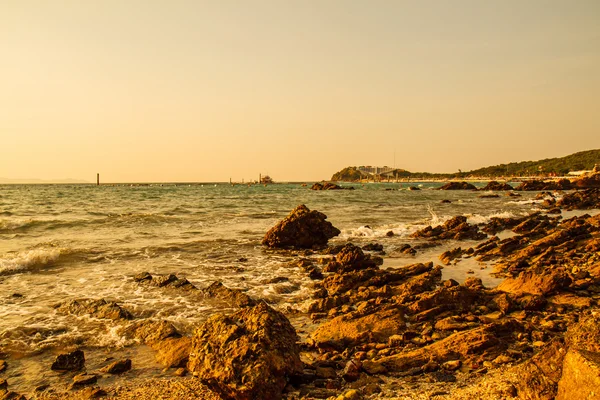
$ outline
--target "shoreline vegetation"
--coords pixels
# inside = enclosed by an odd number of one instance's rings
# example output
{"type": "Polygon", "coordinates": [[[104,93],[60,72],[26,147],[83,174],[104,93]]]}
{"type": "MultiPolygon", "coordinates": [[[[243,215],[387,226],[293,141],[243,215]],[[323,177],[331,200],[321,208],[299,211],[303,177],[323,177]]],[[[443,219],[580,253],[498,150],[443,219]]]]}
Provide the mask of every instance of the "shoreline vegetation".
{"type": "MultiPolygon", "coordinates": [[[[117,303],[100,299],[82,299],[57,305],[58,312],[104,319],[134,321],[117,334],[136,339],[156,353],[156,358],[174,378],[156,378],[128,385],[102,385],[103,377],[139,368],[129,360],[109,358],[103,369],[86,371],[85,349],[65,349],[51,366],[64,374],[64,385],[37,388],[34,393],[15,393],[2,375],[12,361],[0,359],[0,399],[70,399],[77,398],[156,399],[320,399],[339,400],[382,399],[511,399],[573,399],[600,392],[600,215],[600,171],[596,169],[559,187],[530,185],[521,190],[538,190],[541,210],[522,217],[493,217],[488,223],[470,224],[462,214],[438,225],[419,230],[412,235],[421,244],[406,247],[407,254],[451,242],[458,246],[439,255],[438,260],[382,269],[385,245],[376,242],[360,247],[350,243],[329,247],[328,241],[340,233],[324,214],[300,205],[266,233],[262,242],[266,253],[294,258],[289,268],[301,268],[312,281],[313,299],[306,310],[291,306],[278,311],[259,298],[251,298],[241,290],[228,288],[218,281],[203,289],[176,275],[138,274],[133,280],[139,285],[179,295],[198,295],[231,305],[233,312],[212,314],[190,337],[182,335],[172,324],[163,320],[137,320],[117,303]],[[442,278],[442,270],[470,259],[493,262],[494,274],[505,279],[496,287],[485,287],[479,278],[469,277],[463,282],[442,278]],[[583,210],[575,216],[563,219],[564,211],[583,210]]],[[[466,190],[461,184],[453,189],[466,190]]]]}
{"type": "Polygon", "coordinates": [[[504,181],[519,181],[535,179],[556,179],[573,177],[569,173],[592,170],[594,166],[600,163],[600,150],[588,150],[563,157],[533,161],[516,162],[486,167],[470,171],[453,173],[443,173],[411,172],[403,169],[385,168],[384,172],[366,170],[360,167],[347,167],[337,172],[331,177],[331,181],[360,182],[367,182],[371,181],[388,182],[392,181],[405,182],[417,181],[422,182],[436,182],[457,180],[474,181],[487,181],[491,180],[504,181]]]}

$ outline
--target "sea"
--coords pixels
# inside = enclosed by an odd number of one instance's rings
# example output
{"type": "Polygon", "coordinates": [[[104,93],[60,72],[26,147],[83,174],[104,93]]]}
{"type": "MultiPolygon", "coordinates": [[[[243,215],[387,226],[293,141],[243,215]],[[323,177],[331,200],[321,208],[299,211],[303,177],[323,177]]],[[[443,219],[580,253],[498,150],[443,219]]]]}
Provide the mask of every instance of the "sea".
{"type": "MultiPolygon", "coordinates": [[[[398,250],[406,243],[416,246],[424,241],[411,238],[411,234],[426,226],[440,224],[456,215],[465,215],[470,223],[483,224],[493,217],[513,217],[526,215],[539,209],[538,193],[520,192],[522,197],[510,197],[501,191],[498,198],[478,198],[484,192],[436,190],[442,183],[397,183],[343,184],[356,190],[312,191],[309,184],[232,185],[223,183],[186,183],[91,185],[0,185],[0,355],[9,365],[3,376],[12,390],[31,391],[49,384],[63,384],[66,378],[48,368],[55,356],[66,349],[81,348],[85,350],[87,370],[92,370],[111,358],[132,357],[135,367],[127,379],[152,377],[170,374],[153,360],[153,352],[119,335],[119,329],[128,322],[95,319],[88,316],[63,315],[54,308],[58,303],[74,299],[104,299],[117,302],[137,317],[169,320],[184,334],[189,334],[213,313],[232,311],[189,295],[136,284],[132,278],[138,273],[177,274],[201,289],[216,281],[245,291],[252,297],[265,300],[277,309],[307,311],[315,283],[293,263],[300,255],[294,252],[269,250],[260,244],[265,233],[299,204],[324,213],[341,234],[329,242],[334,245],[349,242],[362,246],[374,242],[382,244],[385,252],[383,268],[397,267],[417,262],[440,262],[437,256],[449,248],[474,246],[475,242],[448,242],[436,247],[417,251],[416,255],[403,254],[398,250]],[[421,190],[409,190],[410,185],[421,190]]],[[[496,286],[503,278],[492,275],[492,266],[470,259],[443,268],[444,279],[452,278],[461,282],[470,276],[480,277],[488,288],[496,286]]],[[[118,382],[119,377],[110,377],[105,383],[118,382]]],[[[314,258],[323,257],[318,254],[306,254],[314,258]]]]}

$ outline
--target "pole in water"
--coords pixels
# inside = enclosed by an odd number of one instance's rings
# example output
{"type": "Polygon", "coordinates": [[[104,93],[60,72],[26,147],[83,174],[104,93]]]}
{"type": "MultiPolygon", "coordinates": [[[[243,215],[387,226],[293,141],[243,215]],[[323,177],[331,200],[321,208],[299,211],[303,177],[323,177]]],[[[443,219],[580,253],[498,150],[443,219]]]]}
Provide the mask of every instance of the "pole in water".
{"type": "Polygon", "coordinates": [[[99,187],[100,183],[99,172],[98,174],[97,172],[97,184],[99,187]]]}
{"type": "Polygon", "coordinates": [[[258,182],[259,184],[262,183],[262,176],[260,172],[259,174],[259,178],[258,182]]]}

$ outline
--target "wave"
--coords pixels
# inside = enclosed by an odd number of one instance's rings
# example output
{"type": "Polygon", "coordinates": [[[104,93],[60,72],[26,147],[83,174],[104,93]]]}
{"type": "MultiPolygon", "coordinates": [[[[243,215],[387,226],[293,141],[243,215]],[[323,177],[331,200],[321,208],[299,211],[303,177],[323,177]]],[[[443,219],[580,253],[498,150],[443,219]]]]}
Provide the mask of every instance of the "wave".
{"type": "Polygon", "coordinates": [[[62,254],[66,254],[70,250],[63,248],[39,248],[31,250],[19,252],[15,254],[8,254],[0,257],[0,275],[9,275],[34,270],[55,264],[62,254]]]}

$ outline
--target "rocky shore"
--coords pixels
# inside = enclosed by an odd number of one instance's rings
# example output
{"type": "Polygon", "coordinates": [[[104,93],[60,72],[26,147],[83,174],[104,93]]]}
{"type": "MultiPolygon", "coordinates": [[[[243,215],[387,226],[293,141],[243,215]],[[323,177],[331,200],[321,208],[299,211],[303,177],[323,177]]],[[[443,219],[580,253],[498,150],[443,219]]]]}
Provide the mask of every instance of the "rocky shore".
{"type": "MultiPolygon", "coordinates": [[[[57,304],[57,312],[130,322],[118,334],[153,349],[157,361],[174,376],[123,386],[103,385],[103,377],[139,368],[128,359],[108,359],[100,370],[86,370],[85,348],[63,352],[49,368],[64,372],[65,381],[62,387],[41,387],[34,393],[15,393],[1,375],[11,364],[0,359],[0,399],[69,399],[78,398],[159,399],[335,399],[511,399],[583,399],[600,390],[600,214],[562,218],[562,210],[600,210],[600,189],[591,188],[556,196],[544,193],[543,211],[519,218],[494,218],[486,224],[473,225],[460,215],[438,226],[430,226],[413,234],[425,247],[451,241],[462,245],[439,254],[439,262],[415,263],[395,268],[382,268],[384,245],[379,243],[362,248],[350,243],[328,247],[328,240],[341,233],[319,212],[300,205],[264,236],[263,246],[293,258],[289,268],[301,268],[313,283],[311,304],[281,310],[217,281],[202,289],[175,275],[155,276],[142,272],[133,278],[134,284],[154,290],[170,291],[226,304],[231,312],[212,315],[188,338],[167,321],[139,318],[116,303],[100,299],[83,299],[57,304]],[[467,278],[463,283],[443,278],[442,270],[469,259],[494,263],[494,273],[506,279],[496,288],[487,288],[479,278],[467,278]]],[[[511,190],[504,185],[491,185],[486,190],[511,190]]]]}

